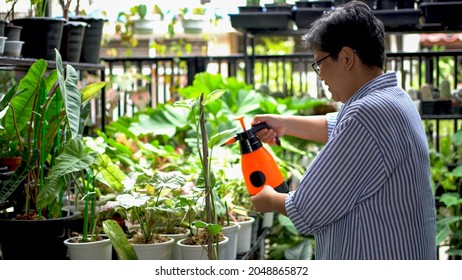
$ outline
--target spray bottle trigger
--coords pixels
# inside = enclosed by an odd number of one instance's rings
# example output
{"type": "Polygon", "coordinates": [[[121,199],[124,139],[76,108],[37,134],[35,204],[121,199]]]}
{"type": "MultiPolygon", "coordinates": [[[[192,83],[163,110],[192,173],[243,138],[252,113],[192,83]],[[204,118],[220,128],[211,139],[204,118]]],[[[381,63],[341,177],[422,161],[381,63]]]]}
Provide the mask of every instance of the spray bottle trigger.
{"type": "MultiPolygon", "coordinates": [[[[260,123],[253,125],[252,125],[251,129],[254,134],[262,129],[271,129],[271,127],[269,125],[264,122],[260,122],[260,123]]],[[[281,146],[281,143],[279,137],[276,136],[275,138],[277,146],[281,146]]]]}

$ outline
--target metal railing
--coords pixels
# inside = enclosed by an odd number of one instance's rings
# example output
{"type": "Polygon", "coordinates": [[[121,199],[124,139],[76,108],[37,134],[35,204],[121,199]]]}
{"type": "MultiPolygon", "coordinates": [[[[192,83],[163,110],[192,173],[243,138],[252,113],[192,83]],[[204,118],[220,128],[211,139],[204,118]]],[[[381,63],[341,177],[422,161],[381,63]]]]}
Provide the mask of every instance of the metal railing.
{"type": "MultiPolygon", "coordinates": [[[[192,84],[195,75],[202,72],[216,73],[225,77],[235,77],[239,80],[252,84],[256,89],[260,89],[276,96],[310,96],[318,99],[326,95],[322,83],[310,65],[313,61],[313,55],[309,53],[297,53],[286,55],[259,55],[247,56],[243,55],[219,56],[150,57],[142,58],[103,58],[105,70],[101,72],[102,79],[108,80],[111,86],[104,90],[101,99],[95,100],[93,121],[96,126],[103,129],[106,124],[122,116],[132,116],[135,112],[143,109],[147,106],[155,107],[160,103],[178,99],[178,89],[192,84]]],[[[462,60],[462,51],[454,51],[436,52],[431,51],[410,53],[402,52],[391,52],[387,53],[386,71],[395,71],[402,87],[407,90],[411,88],[418,92],[423,83],[433,85],[436,93],[442,79],[447,78],[450,82],[453,89],[457,88],[458,83],[462,81],[459,64],[462,60]]],[[[454,120],[454,129],[458,128],[457,120],[461,115],[450,115],[443,118],[428,116],[423,116],[426,122],[435,123],[432,130],[434,141],[438,149],[440,135],[439,126],[441,121],[454,120]]]]}

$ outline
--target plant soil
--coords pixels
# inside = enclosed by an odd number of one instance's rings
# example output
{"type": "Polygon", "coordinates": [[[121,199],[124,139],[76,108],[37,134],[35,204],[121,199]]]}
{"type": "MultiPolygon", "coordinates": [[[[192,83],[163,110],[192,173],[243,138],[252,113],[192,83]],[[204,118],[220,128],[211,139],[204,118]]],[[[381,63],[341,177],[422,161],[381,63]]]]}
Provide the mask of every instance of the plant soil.
{"type": "MultiPolygon", "coordinates": [[[[83,243],[82,240],[82,235],[76,232],[72,232],[71,235],[71,237],[76,237],[78,238],[71,239],[70,242],[73,243],[83,243]]],[[[88,239],[87,243],[88,242],[101,241],[105,239],[101,236],[96,236],[95,239],[88,239]]]]}
{"type": "MultiPolygon", "coordinates": [[[[31,213],[26,213],[16,214],[15,216],[15,220],[39,220],[39,215],[35,212],[29,212],[31,213]]],[[[46,220],[47,219],[43,216],[42,215],[42,220],[46,220]]]]}
{"type": "Polygon", "coordinates": [[[168,237],[159,235],[157,234],[152,237],[151,240],[147,241],[144,238],[141,234],[136,234],[128,241],[133,244],[151,244],[164,243],[170,240],[168,237]]]}
{"type": "MultiPolygon", "coordinates": [[[[193,235],[190,237],[185,239],[183,242],[184,245],[207,245],[208,233],[207,231],[202,229],[203,230],[199,230],[199,232],[197,235],[193,235]]],[[[220,232],[219,235],[219,242],[223,241],[224,240],[224,236],[223,232],[220,232]]]]}
{"type": "Polygon", "coordinates": [[[188,232],[188,229],[186,228],[180,227],[176,227],[171,231],[161,230],[160,229],[159,234],[184,234],[188,232]]]}

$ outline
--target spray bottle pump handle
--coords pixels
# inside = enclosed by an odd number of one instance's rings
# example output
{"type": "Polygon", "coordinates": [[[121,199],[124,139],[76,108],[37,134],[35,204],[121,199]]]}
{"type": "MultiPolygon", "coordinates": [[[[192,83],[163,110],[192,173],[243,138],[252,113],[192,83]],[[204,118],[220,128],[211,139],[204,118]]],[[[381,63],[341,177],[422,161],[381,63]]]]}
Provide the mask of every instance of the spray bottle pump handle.
{"type": "MultiPolygon", "coordinates": [[[[267,124],[264,122],[260,122],[260,123],[253,125],[252,124],[251,130],[254,134],[262,129],[271,129],[271,127],[267,124]]],[[[279,147],[281,144],[280,140],[277,136],[275,137],[276,143],[279,147]]]]}

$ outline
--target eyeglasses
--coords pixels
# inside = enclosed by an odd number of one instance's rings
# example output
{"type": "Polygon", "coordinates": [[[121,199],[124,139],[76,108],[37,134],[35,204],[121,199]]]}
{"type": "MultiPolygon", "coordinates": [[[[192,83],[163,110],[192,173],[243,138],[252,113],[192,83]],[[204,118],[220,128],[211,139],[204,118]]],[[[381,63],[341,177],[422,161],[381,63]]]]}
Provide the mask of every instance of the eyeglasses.
{"type": "Polygon", "coordinates": [[[329,54],[324,57],[318,60],[311,64],[312,67],[317,74],[320,75],[320,63],[324,60],[331,56],[330,54],[329,54]]]}

